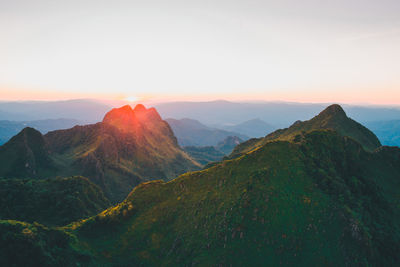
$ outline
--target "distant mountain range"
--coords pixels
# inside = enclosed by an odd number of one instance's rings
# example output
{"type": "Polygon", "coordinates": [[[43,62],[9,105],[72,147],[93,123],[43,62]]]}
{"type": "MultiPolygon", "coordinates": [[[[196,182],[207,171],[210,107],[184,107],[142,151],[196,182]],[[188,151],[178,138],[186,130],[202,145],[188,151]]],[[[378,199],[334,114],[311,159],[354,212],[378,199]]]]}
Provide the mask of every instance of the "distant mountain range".
{"type": "Polygon", "coordinates": [[[48,120],[25,121],[16,121],[0,120],[0,146],[6,142],[12,137],[22,130],[22,129],[26,127],[30,127],[34,128],[44,134],[48,133],[47,132],[61,129],[65,129],[70,128],[76,125],[83,124],[83,122],[73,119],[46,119],[48,120]]]}
{"type": "MultiPolygon", "coordinates": [[[[249,140],[235,149],[237,157],[222,161],[204,170],[184,174],[171,181],[150,181],[138,185],[123,202],[92,217],[72,223],[64,227],[51,228],[19,221],[0,221],[0,248],[0,264],[7,266],[17,263],[21,265],[39,265],[44,262],[52,265],[75,266],[158,266],[162,265],[175,266],[263,266],[267,264],[273,266],[398,266],[400,262],[400,211],[399,207],[400,148],[381,146],[375,135],[365,127],[348,117],[340,106],[332,105],[308,121],[299,121],[286,129],[278,130],[263,138],[249,140]]],[[[121,120],[113,120],[119,128],[121,120]]]]}
{"type": "Polygon", "coordinates": [[[231,131],[223,130],[215,128],[209,127],[203,124],[196,120],[186,118],[178,120],[169,118],[171,119],[165,119],[171,127],[178,140],[179,144],[182,146],[216,146],[220,142],[230,136],[236,136],[246,141],[249,137],[240,133],[231,131]]]}
{"type": "MultiPolygon", "coordinates": [[[[231,124],[233,125],[257,118],[275,127],[287,127],[298,120],[307,120],[327,106],[327,104],[318,104],[285,102],[231,102],[222,100],[220,101],[198,102],[173,102],[163,103],[155,105],[157,109],[164,118],[173,118],[177,119],[188,118],[198,120],[205,124],[214,126],[231,124]]],[[[351,105],[342,105],[347,114],[354,119],[363,123],[373,121],[392,120],[396,120],[400,118],[400,107],[395,107],[351,105]]]]}
{"type": "Polygon", "coordinates": [[[253,119],[234,125],[224,125],[216,126],[217,128],[220,127],[223,129],[234,132],[237,132],[252,138],[257,137],[262,137],[270,133],[275,130],[277,128],[259,119],[253,119]]]}
{"type": "Polygon", "coordinates": [[[400,120],[392,120],[390,121],[377,121],[369,122],[365,123],[366,126],[373,131],[384,145],[393,146],[399,146],[400,148],[400,120]]]}
{"type": "Polygon", "coordinates": [[[54,101],[28,101],[10,102],[0,101],[0,120],[23,121],[27,121],[49,119],[57,119],[62,118],[78,120],[87,123],[91,123],[100,121],[104,115],[111,107],[108,105],[100,101],[87,99],[78,99],[74,100],[54,101]]]}
{"type": "MultiPolygon", "coordinates": [[[[188,118],[199,121],[206,127],[233,132],[227,136],[239,136],[242,139],[264,136],[278,128],[285,128],[299,120],[307,120],[327,105],[319,104],[284,102],[232,102],[221,100],[219,101],[197,102],[170,102],[155,104],[155,107],[163,118],[173,118],[177,120],[188,118]]],[[[101,121],[104,114],[111,108],[112,102],[87,99],[79,99],[77,100],[53,101],[40,101],[0,102],[0,120],[17,121],[28,121],[64,118],[74,120],[78,120],[80,124],[92,123],[101,121]]],[[[395,107],[351,105],[343,105],[344,109],[350,117],[365,124],[386,121],[400,120],[400,107],[395,107]]],[[[209,142],[202,142],[194,140],[183,139],[181,145],[198,146],[207,146],[217,144],[211,137],[209,142]]],[[[11,136],[3,134],[0,126],[0,142],[6,142],[11,136]]],[[[395,132],[388,132],[377,135],[380,139],[392,136],[395,132]]],[[[42,129],[38,129],[35,125],[26,125],[37,129],[44,133],[42,129]]],[[[219,138],[218,142],[227,137],[219,138]]],[[[55,130],[54,126],[49,130],[55,130]]],[[[120,103],[124,101],[113,101],[120,103]]],[[[397,144],[392,142],[389,144],[397,144]]]]}
{"type": "MultiPolygon", "coordinates": [[[[201,122],[206,125],[218,126],[219,125],[235,125],[257,118],[275,127],[286,127],[297,120],[305,120],[311,117],[328,105],[323,103],[318,104],[306,103],[284,102],[234,102],[219,100],[218,101],[198,102],[169,102],[154,104],[150,104],[155,107],[163,118],[172,118],[179,119],[190,118],[201,122]]],[[[111,108],[113,103],[98,100],[86,99],[75,99],[77,100],[53,101],[22,101],[18,102],[4,101],[0,101],[0,120],[24,121],[65,118],[70,119],[75,119],[87,123],[91,123],[100,121],[105,113],[111,108]]],[[[398,120],[400,117],[400,107],[394,107],[359,105],[342,105],[349,116],[362,123],[376,121],[398,120]]]]}
{"type": "Polygon", "coordinates": [[[129,106],[111,110],[106,115],[101,123],[82,126],[76,126],[70,129],[53,131],[44,135],[32,128],[25,128],[0,148],[0,177],[11,178],[40,178],[81,175],[87,177],[94,183],[100,186],[108,198],[114,202],[123,200],[133,187],[144,181],[154,179],[162,179],[167,180],[187,171],[201,168],[200,164],[191,159],[178,145],[175,137],[169,125],[162,119],[154,108],[147,109],[142,105],[137,105],[134,110],[129,106]]]}

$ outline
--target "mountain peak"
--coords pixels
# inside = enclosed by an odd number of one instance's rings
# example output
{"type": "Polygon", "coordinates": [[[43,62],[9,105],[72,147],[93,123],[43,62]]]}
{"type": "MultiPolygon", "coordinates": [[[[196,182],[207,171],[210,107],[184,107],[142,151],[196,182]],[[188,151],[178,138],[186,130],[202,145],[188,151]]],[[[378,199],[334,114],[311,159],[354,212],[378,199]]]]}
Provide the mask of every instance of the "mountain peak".
{"type": "Polygon", "coordinates": [[[327,117],[325,116],[334,117],[340,117],[347,118],[347,116],[345,112],[342,107],[338,104],[333,104],[329,106],[320,113],[319,114],[317,117],[327,117]]]}
{"type": "Polygon", "coordinates": [[[357,122],[348,117],[342,107],[338,104],[334,104],[329,106],[312,119],[305,121],[297,121],[287,129],[280,129],[271,133],[264,138],[256,139],[251,139],[237,146],[231,155],[234,157],[250,151],[265,144],[270,141],[275,140],[292,140],[298,135],[306,132],[310,132],[316,130],[322,130],[329,129],[338,132],[340,135],[350,137],[362,145],[365,150],[369,151],[373,151],[382,145],[373,132],[357,122]]]}
{"type": "Polygon", "coordinates": [[[27,142],[40,143],[40,145],[44,144],[43,137],[41,133],[37,130],[33,128],[29,127],[26,127],[20,131],[17,135],[12,138],[11,138],[9,142],[27,142]]]}
{"type": "Polygon", "coordinates": [[[42,168],[52,168],[52,162],[49,157],[46,147],[45,139],[41,133],[35,129],[30,127],[26,127],[2,146],[0,146],[0,161],[2,165],[0,163],[0,176],[7,177],[17,177],[21,178],[28,177],[36,177],[41,174],[40,172],[42,168]]]}
{"type": "Polygon", "coordinates": [[[125,105],[119,108],[116,108],[120,110],[128,111],[128,112],[132,110],[132,107],[129,105],[125,105]]]}
{"type": "Polygon", "coordinates": [[[147,110],[143,104],[137,104],[133,110],[135,112],[143,112],[147,110]]]}
{"type": "Polygon", "coordinates": [[[128,105],[118,108],[114,108],[106,114],[103,120],[103,123],[115,126],[119,129],[125,131],[134,131],[140,127],[144,125],[148,125],[149,126],[155,123],[157,124],[162,120],[155,108],[151,108],[147,109],[143,104],[138,104],[133,108],[128,105]]]}

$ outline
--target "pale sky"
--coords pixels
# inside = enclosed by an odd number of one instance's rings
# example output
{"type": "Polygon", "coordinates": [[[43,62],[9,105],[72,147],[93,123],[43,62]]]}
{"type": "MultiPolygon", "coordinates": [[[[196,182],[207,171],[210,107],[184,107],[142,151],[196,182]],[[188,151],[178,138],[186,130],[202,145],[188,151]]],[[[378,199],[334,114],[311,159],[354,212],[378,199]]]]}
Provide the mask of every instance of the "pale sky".
{"type": "Polygon", "coordinates": [[[128,99],[203,100],[219,99],[238,100],[284,100],[288,101],[392,104],[400,104],[400,0],[337,0],[333,1],[317,0],[234,0],[226,1],[154,0],[134,1],[109,0],[65,1],[47,0],[0,0],[0,100],[88,98],[128,99]]]}

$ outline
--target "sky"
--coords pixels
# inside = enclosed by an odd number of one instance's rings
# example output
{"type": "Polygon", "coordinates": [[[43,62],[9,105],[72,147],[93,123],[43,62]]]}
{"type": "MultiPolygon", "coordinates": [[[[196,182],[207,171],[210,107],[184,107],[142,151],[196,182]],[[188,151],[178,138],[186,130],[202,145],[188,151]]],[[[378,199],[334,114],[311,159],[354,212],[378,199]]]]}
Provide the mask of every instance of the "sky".
{"type": "Polygon", "coordinates": [[[316,102],[361,103],[400,105],[400,0],[337,0],[333,1],[313,0],[229,0],[196,1],[186,0],[148,0],[144,1],[100,0],[61,1],[53,0],[0,0],[0,100],[49,100],[77,98],[121,99],[130,100],[210,100],[214,99],[316,102]]]}

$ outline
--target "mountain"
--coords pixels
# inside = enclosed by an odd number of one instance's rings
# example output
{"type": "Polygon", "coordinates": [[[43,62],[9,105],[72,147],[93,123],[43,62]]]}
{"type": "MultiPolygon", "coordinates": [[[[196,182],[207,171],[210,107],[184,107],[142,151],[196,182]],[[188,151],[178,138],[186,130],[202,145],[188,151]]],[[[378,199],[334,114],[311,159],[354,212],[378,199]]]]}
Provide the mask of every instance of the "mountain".
{"type": "Polygon", "coordinates": [[[235,132],[218,129],[209,127],[199,122],[199,121],[186,118],[178,120],[174,119],[165,119],[171,127],[178,140],[179,144],[182,146],[215,146],[229,136],[238,136],[242,139],[247,141],[248,137],[242,134],[235,132]]]}
{"type": "Polygon", "coordinates": [[[76,126],[71,129],[52,131],[43,136],[37,131],[31,128],[26,128],[0,148],[0,160],[8,164],[0,164],[0,177],[11,177],[22,178],[26,177],[49,178],[59,176],[64,177],[82,175],[101,187],[107,197],[114,203],[123,200],[133,187],[146,180],[159,179],[168,180],[184,172],[200,168],[200,164],[191,159],[178,145],[175,137],[168,124],[162,120],[155,109],[147,109],[141,105],[137,105],[134,110],[129,106],[113,109],[105,115],[101,123],[82,126],[76,126]]]}
{"type": "Polygon", "coordinates": [[[340,105],[334,104],[329,106],[315,117],[310,120],[302,122],[303,121],[296,121],[293,125],[288,128],[278,130],[270,134],[263,138],[255,139],[251,139],[241,144],[234,149],[231,156],[234,157],[252,150],[272,140],[291,140],[294,136],[314,130],[327,129],[335,130],[344,136],[350,137],[356,140],[367,150],[371,151],[377,148],[381,145],[377,137],[369,130],[357,122],[348,117],[340,105]]]}
{"type": "MultiPolygon", "coordinates": [[[[104,266],[158,266],[162,265],[177,266],[262,266],[266,265],[301,266],[397,266],[400,262],[400,179],[400,149],[395,147],[379,147],[375,150],[367,149],[355,139],[331,129],[313,129],[297,133],[293,130],[279,139],[272,139],[239,157],[221,162],[208,169],[184,174],[169,182],[155,181],[143,183],[136,187],[123,202],[94,216],[54,230],[19,222],[0,221],[0,241],[18,248],[19,258],[12,250],[7,253],[0,251],[0,259],[7,263],[21,261],[30,256],[31,263],[39,262],[45,256],[57,264],[63,252],[65,265],[104,266]],[[56,233],[58,242],[49,243],[56,233]]],[[[328,124],[335,122],[350,123],[336,105],[317,115],[328,124]]],[[[365,128],[351,128],[353,136],[366,136],[365,128]]],[[[316,119],[311,125],[318,125],[316,119]]]]}
{"type": "Polygon", "coordinates": [[[379,121],[369,122],[365,124],[367,127],[373,131],[384,145],[395,146],[400,146],[400,120],[393,120],[389,121],[379,121]]]}
{"type": "Polygon", "coordinates": [[[270,133],[277,128],[259,119],[253,119],[234,125],[222,126],[222,128],[226,130],[240,133],[253,138],[256,137],[262,137],[270,133]]]}
{"type": "Polygon", "coordinates": [[[100,188],[85,178],[81,177],[71,177],[67,178],[60,178],[39,180],[35,179],[0,179],[0,220],[18,220],[32,223],[36,222],[47,225],[53,225],[61,226],[77,220],[92,216],[111,206],[110,202],[103,194],[100,188]]]}
{"type": "Polygon", "coordinates": [[[20,132],[23,128],[28,127],[34,128],[44,134],[50,131],[61,129],[66,129],[82,123],[80,121],[72,119],[46,119],[48,120],[24,121],[10,121],[4,120],[0,121],[0,145],[6,142],[13,136],[20,132]]]}
{"type": "Polygon", "coordinates": [[[0,177],[13,178],[22,178],[46,176],[56,170],[54,162],[50,157],[46,148],[46,142],[42,134],[35,129],[27,127],[18,134],[9,140],[7,143],[0,147],[0,177]]]}
{"type": "Polygon", "coordinates": [[[243,140],[236,136],[230,136],[225,139],[217,144],[216,148],[220,151],[221,151],[226,155],[230,154],[234,148],[238,145],[243,142],[243,140]]]}

